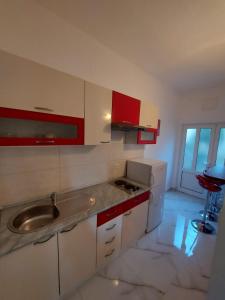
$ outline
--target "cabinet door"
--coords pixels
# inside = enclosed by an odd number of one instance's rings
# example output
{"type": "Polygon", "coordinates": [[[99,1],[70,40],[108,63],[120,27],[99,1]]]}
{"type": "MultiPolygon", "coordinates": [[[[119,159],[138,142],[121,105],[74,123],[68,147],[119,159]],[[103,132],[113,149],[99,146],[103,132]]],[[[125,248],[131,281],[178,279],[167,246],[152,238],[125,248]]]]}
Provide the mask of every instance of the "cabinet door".
{"type": "Polygon", "coordinates": [[[96,226],[97,220],[96,215],[74,226],[71,226],[62,230],[58,237],[59,247],[59,259],[60,281],[60,293],[63,295],[69,293],[96,272],[96,226]]]}
{"type": "Polygon", "coordinates": [[[148,207],[149,201],[145,201],[132,209],[124,213],[123,217],[122,236],[122,248],[124,249],[128,247],[133,245],[145,232],[147,225],[147,221],[148,207]]]}
{"type": "Polygon", "coordinates": [[[110,143],[111,139],[111,121],[112,99],[112,91],[108,89],[104,88],[88,82],[85,82],[85,145],[95,145],[103,143],[110,143]]]}
{"type": "Polygon", "coordinates": [[[113,91],[112,112],[112,123],[121,123],[133,125],[139,125],[140,109],[140,105],[141,101],[133,98],[129,96],[113,91]]]}
{"type": "Polygon", "coordinates": [[[155,128],[155,130],[158,126],[158,118],[159,120],[158,110],[156,106],[150,102],[148,101],[143,101],[141,102],[140,115],[140,124],[141,126],[155,128]]]}
{"type": "Polygon", "coordinates": [[[84,143],[84,118],[79,118],[50,114],[5,108],[0,108],[0,146],[45,145],[75,145],[84,143]]]}
{"type": "Polygon", "coordinates": [[[8,300],[10,299],[19,300],[31,299],[34,300],[56,300],[59,298],[58,275],[58,262],[57,241],[57,237],[55,236],[47,241],[39,244],[27,246],[0,258],[0,300],[8,300]]]}
{"type": "Polygon", "coordinates": [[[1,78],[0,85],[0,107],[3,107],[19,109],[31,111],[36,111],[83,118],[84,116],[84,81],[80,79],[70,75],[22,58],[0,51],[1,78]]]}

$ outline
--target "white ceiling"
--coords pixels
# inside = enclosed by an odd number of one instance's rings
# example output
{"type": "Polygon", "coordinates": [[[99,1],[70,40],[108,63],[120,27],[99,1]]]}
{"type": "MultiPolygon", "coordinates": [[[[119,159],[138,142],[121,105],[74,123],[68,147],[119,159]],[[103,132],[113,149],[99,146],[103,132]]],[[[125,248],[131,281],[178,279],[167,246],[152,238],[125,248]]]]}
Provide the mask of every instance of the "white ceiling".
{"type": "Polygon", "coordinates": [[[35,0],[81,30],[93,36],[99,41],[142,68],[167,82],[177,89],[184,91],[205,86],[209,87],[225,81],[225,0],[62,0],[35,0]]]}

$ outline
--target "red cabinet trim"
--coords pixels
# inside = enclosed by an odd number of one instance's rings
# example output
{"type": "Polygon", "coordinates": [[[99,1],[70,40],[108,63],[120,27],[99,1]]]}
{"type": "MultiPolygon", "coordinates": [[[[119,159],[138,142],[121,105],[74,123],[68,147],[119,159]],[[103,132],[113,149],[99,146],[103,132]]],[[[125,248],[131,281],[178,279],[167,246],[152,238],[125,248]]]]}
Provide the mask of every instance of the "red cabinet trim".
{"type": "Polygon", "coordinates": [[[130,125],[139,125],[140,111],[140,109],[141,101],[137,99],[131,97],[115,91],[113,91],[112,94],[112,123],[122,123],[130,125]]]}
{"type": "Polygon", "coordinates": [[[143,202],[148,200],[150,196],[150,192],[148,191],[142,194],[135,197],[131,199],[129,199],[117,205],[102,212],[97,215],[97,225],[98,227],[111,220],[122,214],[140,204],[143,202]]]}
{"type": "Polygon", "coordinates": [[[148,128],[150,129],[146,129],[145,131],[153,133],[154,138],[152,139],[154,140],[143,140],[141,135],[142,131],[140,130],[138,130],[137,135],[137,144],[156,144],[157,140],[158,129],[148,128]]]}
{"type": "Polygon", "coordinates": [[[42,121],[55,122],[65,124],[69,124],[77,126],[77,137],[73,138],[27,138],[5,137],[0,137],[0,146],[15,146],[46,145],[46,146],[53,145],[80,145],[84,144],[84,118],[78,118],[74,117],[51,114],[36,112],[7,108],[0,107],[0,118],[9,118],[16,119],[35,120],[42,121]]]}

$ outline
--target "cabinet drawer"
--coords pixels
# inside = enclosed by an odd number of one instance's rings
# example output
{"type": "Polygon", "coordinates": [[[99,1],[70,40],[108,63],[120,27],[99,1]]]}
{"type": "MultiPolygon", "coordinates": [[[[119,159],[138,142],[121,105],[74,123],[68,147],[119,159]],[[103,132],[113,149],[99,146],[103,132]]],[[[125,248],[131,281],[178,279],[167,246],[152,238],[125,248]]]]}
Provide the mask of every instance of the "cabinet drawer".
{"type": "Polygon", "coordinates": [[[128,200],[124,202],[109,209],[98,214],[97,221],[97,225],[98,227],[107,222],[113,219],[122,214],[128,210],[132,208],[149,199],[150,195],[150,192],[148,191],[142,194],[128,200]]]}
{"type": "Polygon", "coordinates": [[[97,221],[97,226],[102,226],[100,225],[104,224],[109,221],[115,219],[115,218],[123,213],[123,203],[120,204],[115,206],[109,209],[98,214],[97,221]]]}
{"type": "Polygon", "coordinates": [[[97,266],[99,267],[103,266],[118,256],[120,251],[121,246],[121,242],[120,245],[115,245],[108,248],[102,248],[98,251],[97,258],[97,266]]]}
{"type": "Polygon", "coordinates": [[[119,216],[98,227],[97,232],[97,265],[100,266],[106,263],[118,255],[121,248],[121,241],[122,221],[122,215],[119,216]]]}
{"type": "Polygon", "coordinates": [[[122,224],[122,215],[119,216],[113,219],[98,227],[97,232],[97,236],[98,242],[100,242],[102,241],[103,243],[110,239],[114,236],[120,233],[122,224]]]}

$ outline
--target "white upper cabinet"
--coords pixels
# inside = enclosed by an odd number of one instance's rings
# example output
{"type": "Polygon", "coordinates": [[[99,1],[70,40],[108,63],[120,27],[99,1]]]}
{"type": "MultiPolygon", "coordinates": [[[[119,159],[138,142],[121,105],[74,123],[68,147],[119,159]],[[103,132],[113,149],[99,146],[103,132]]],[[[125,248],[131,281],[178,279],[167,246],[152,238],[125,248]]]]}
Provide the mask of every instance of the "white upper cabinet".
{"type": "Polygon", "coordinates": [[[49,237],[43,239],[38,243],[32,244],[24,247],[0,258],[0,300],[7,300],[14,299],[17,300],[24,300],[28,299],[37,300],[57,300],[59,297],[58,274],[58,263],[57,240],[57,235],[49,239],[49,237]]]}
{"type": "Polygon", "coordinates": [[[112,91],[108,89],[99,86],[85,81],[85,145],[96,145],[104,143],[110,143],[111,139],[111,121],[112,99],[112,91]]]}
{"type": "Polygon", "coordinates": [[[155,105],[148,101],[141,101],[140,118],[139,125],[142,126],[153,128],[157,128],[158,127],[158,123],[159,115],[158,109],[155,105]]]}
{"type": "Polygon", "coordinates": [[[59,255],[59,262],[60,284],[60,293],[64,296],[68,294],[78,287],[82,283],[95,273],[96,267],[96,237],[97,215],[90,218],[75,225],[70,226],[62,230],[58,237],[59,255]]]}
{"type": "Polygon", "coordinates": [[[0,107],[4,107],[18,109],[62,115],[76,117],[84,118],[84,80],[75,77],[67,74],[25,59],[0,51],[0,63],[1,67],[0,74],[0,107]]]}

